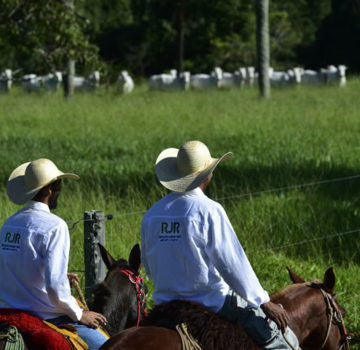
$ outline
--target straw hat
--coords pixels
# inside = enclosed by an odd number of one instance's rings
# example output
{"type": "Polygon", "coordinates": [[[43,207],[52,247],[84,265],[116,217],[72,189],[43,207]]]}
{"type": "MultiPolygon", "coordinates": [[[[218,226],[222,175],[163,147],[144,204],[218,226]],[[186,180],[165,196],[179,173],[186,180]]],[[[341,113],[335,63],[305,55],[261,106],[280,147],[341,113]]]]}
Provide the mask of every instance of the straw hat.
{"type": "Polygon", "coordinates": [[[160,153],[156,161],[155,171],[158,179],[163,186],[175,192],[184,192],[189,191],[201,185],[214,170],[220,161],[230,158],[233,154],[230,152],[225,154],[219,158],[212,158],[208,148],[205,144],[199,141],[190,141],[182,145],[180,149],[172,148],[166,149],[160,153]]]}
{"type": "Polygon", "coordinates": [[[56,165],[51,160],[45,159],[38,159],[34,161],[25,163],[16,168],[11,174],[7,183],[7,193],[11,201],[20,205],[25,203],[30,200],[45,186],[59,179],[66,178],[79,179],[78,175],[70,173],[64,173],[58,169],[56,165]]]}

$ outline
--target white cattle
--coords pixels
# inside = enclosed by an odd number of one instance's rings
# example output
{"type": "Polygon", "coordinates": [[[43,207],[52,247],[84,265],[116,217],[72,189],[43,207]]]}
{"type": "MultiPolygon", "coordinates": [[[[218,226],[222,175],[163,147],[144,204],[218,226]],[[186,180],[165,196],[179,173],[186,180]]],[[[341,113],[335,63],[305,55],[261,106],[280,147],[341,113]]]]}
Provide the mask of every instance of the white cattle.
{"type": "Polygon", "coordinates": [[[256,78],[255,71],[255,67],[251,66],[247,66],[249,67],[246,67],[246,81],[249,86],[253,86],[255,82],[256,78]]]}
{"type": "Polygon", "coordinates": [[[342,87],[346,85],[346,71],[347,67],[344,65],[340,65],[337,67],[333,65],[329,65],[326,69],[321,70],[325,77],[325,80],[326,84],[330,84],[337,83],[342,87]]]}
{"type": "Polygon", "coordinates": [[[270,83],[271,85],[275,85],[282,86],[290,84],[291,81],[289,73],[284,71],[273,71],[269,76],[270,83]]]}
{"type": "Polygon", "coordinates": [[[177,77],[177,70],[175,69],[170,69],[169,74],[170,72],[170,76],[171,74],[172,76],[177,77]]]}
{"type": "Polygon", "coordinates": [[[9,92],[11,88],[12,84],[12,70],[10,69],[5,69],[4,71],[0,73],[0,92],[9,92]]]}
{"type": "Polygon", "coordinates": [[[132,92],[134,88],[134,83],[132,78],[128,73],[126,70],[122,70],[117,80],[117,86],[118,90],[125,94],[132,92]]]}
{"type": "Polygon", "coordinates": [[[240,77],[240,86],[242,87],[246,84],[247,76],[247,72],[246,67],[240,67],[238,70],[240,77]]]}
{"type": "Polygon", "coordinates": [[[325,82],[325,78],[324,74],[322,74],[321,70],[320,72],[313,70],[305,69],[302,74],[301,79],[302,82],[308,84],[318,84],[323,83],[325,82]]]}
{"type": "Polygon", "coordinates": [[[100,86],[100,72],[98,71],[93,71],[87,78],[79,76],[74,76],[73,81],[75,91],[92,91],[96,89],[100,86]]]}
{"type": "Polygon", "coordinates": [[[241,72],[239,70],[232,73],[228,72],[224,72],[222,73],[222,77],[219,82],[218,87],[220,88],[227,89],[236,87],[240,87],[242,84],[242,80],[243,80],[241,72]]]}
{"type": "Polygon", "coordinates": [[[344,87],[346,84],[346,71],[348,68],[347,66],[343,65],[339,65],[338,67],[339,79],[339,83],[340,87],[344,87]]]}
{"type": "Polygon", "coordinates": [[[44,86],[46,91],[50,92],[54,92],[58,91],[63,79],[62,78],[62,73],[59,71],[54,72],[56,73],[50,73],[44,76],[43,77],[44,86]]]}
{"type": "Polygon", "coordinates": [[[304,69],[300,67],[295,67],[288,70],[288,73],[290,77],[291,82],[296,84],[300,84],[301,82],[301,78],[304,71],[304,69]]]}
{"type": "Polygon", "coordinates": [[[198,90],[213,88],[218,88],[223,75],[221,68],[217,67],[209,74],[205,74],[201,73],[192,75],[191,78],[190,85],[193,89],[198,90]]]}
{"type": "Polygon", "coordinates": [[[24,92],[40,92],[42,88],[43,84],[43,79],[42,77],[32,73],[33,74],[27,74],[22,77],[21,82],[22,87],[24,92]]]}
{"type": "Polygon", "coordinates": [[[177,77],[173,69],[169,74],[159,74],[150,76],[148,80],[148,85],[150,90],[159,90],[163,91],[172,90],[188,90],[190,85],[190,72],[183,72],[177,77]]]}
{"type": "Polygon", "coordinates": [[[270,82],[272,85],[283,86],[294,84],[299,84],[301,81],[301,72],[302,72],[301,68],[297,67],[290,69],[286,71],[272,71],[269,75],[270,82]]]}

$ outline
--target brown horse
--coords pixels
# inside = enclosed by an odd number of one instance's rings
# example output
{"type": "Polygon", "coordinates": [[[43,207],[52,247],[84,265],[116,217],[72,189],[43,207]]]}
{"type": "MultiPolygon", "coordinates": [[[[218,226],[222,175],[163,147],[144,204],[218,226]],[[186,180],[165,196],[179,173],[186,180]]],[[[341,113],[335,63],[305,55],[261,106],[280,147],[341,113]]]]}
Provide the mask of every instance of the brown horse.
{"type": "Polygon", "coordinates": [[[143,278],[139,275],[140,263],[140,249],[138,244],[134,245],[129,255],[129,262],[123,259],[115,260],[107,251],[103,246],[99,244],[100,252],[108,271],[104,281],[94,287],[94,300],[90,308],[92,310],[103,314],[107,319],[106,331],[112,335],[124,329],[137,325],[141,322],[146,311],[146,303],[145,299],[146,289],[143,278]]]}
{"type": "MultiPolygon", "coordinates": [[[[240,326],[232,324],[210,312],[198,305],[187,301],[172,301],[155,307],[151,312],[144,327],[132,328],[123,331],[111,338],[102,346],[100,350],[113,350],[117,349],[126,350],[136,349],[141,350],[182,350],[182,342],[174,327],[175,324],[185,323],[189,332],[197,341],[204,350],[259,349],[246,335],[240,326]]],[[[348,338],[343,320],[345,311],[338,303],[334,294],[335,280],[333,269],[329,268],[325,273],[323,283],[317,282],[306,282],[288,269],[291,279],[295,284],[289,286],[271,296],[272,301],[282,305],[287,311],[290,318],[289,325],[295,333],[303,350],[313,350],[318,349],[330,350],[349,349],[348,338]]]]}
{"type": "MultiPolygon", "coordinates": [[[[124,259],[115,260],[107,251],[104,247],[99,244],[100,252],[108,271],[104,281],[94,287],[94,298],[92,304],[89,309],[103,314],[107,319],[106,331],[112,335],[126,328],[138,325],[146,312],[145,294],[146,292],[143,280],[139,273],[140,265],[140,249],[138,243],[133,247],[129,255],[129,262],[124,259]]],[[[30,340],[31,336],[30,332],[23,335],[25,342],[29,344],[28,348],[32,349],[30,340]]],[[[0,350],[5,349],[6,339],[2,339],[0,333],[0,350]]]]}

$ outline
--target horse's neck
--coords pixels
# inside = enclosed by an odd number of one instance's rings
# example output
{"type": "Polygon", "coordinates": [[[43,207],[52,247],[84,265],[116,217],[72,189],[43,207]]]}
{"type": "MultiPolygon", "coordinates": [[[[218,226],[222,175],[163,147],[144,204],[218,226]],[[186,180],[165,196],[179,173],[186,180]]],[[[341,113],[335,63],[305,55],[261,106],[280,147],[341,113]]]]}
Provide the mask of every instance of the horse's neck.
{"type": "Polygon", "coordinates": [[[107,318],[107,323],[106,330],[112,335],[124,329],[128,321],[129,309],[133,303],[130,299],[131,294],[128,289],[134,287],[128,283],[124,283],[124,280],[115,277],[104,283],[99,286],[95,295],[93,306],[92,310],[93,310],[102,314],[107,318]]]}
{"type": "Polygon", "coordinates": [[[304,284],[294,284],[275,294],[271,299],[275,303],[280,304],[285,308],[288,313],[290,319],[289,324],[290,327],[298,337],[300,344],[308,337],[319,329],[321,325],[321,319],[319,318],[322,313],[323,305],[322,297],[319,291],[304,284]]]}

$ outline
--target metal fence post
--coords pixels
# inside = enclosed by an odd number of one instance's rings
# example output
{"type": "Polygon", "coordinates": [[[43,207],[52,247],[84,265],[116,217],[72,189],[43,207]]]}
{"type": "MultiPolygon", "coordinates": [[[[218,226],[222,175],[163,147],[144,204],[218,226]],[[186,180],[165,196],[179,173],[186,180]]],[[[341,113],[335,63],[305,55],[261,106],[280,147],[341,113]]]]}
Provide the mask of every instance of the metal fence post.
{"type": "Polygon", "coordinates": [[[84,213],[84,249],[85,271],[85,296],[87,303],[91,304],[93,296],[92,288],[95,284],[100,282],[104,279],[106,274],[105,265],[102,260],[98,246],[98,242],[105,246],[105,219],[104,212],[91,210],[84,213]]]}

